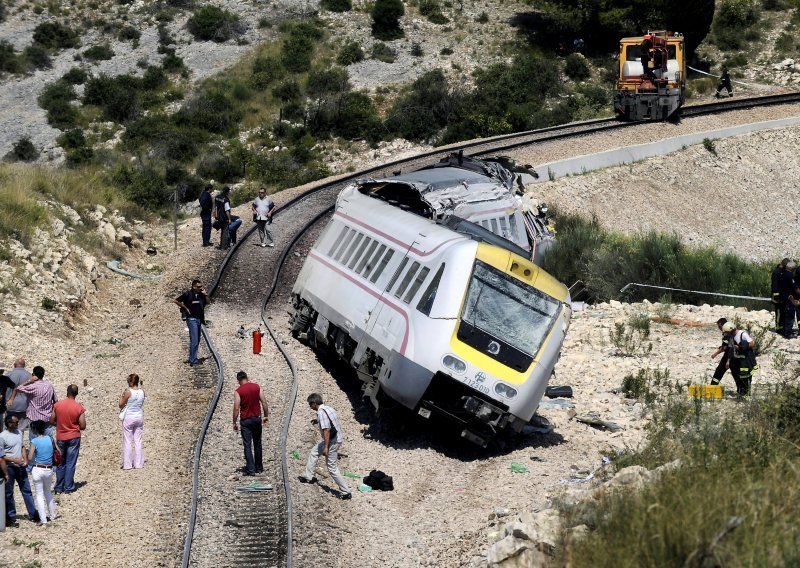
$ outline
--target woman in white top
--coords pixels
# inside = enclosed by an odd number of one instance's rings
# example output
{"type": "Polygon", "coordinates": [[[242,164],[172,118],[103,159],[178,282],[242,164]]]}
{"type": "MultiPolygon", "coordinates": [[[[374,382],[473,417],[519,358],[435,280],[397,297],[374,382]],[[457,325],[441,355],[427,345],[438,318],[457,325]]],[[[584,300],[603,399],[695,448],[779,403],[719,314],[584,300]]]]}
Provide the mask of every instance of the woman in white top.
{"type": "Polygon", "coordinates": [[[119,401],[119,406],[122,410],[120,414],[123,430],[122,458],[123,462],[122,468],[126,470],[133,468],[142,468],[144,463],[142,446],[143,432],[143,407],[145,396],[143,389],[139,386],[140,380],[138,374],[130,374],[127,379],[128,387],[122,395],[119,401]]]}

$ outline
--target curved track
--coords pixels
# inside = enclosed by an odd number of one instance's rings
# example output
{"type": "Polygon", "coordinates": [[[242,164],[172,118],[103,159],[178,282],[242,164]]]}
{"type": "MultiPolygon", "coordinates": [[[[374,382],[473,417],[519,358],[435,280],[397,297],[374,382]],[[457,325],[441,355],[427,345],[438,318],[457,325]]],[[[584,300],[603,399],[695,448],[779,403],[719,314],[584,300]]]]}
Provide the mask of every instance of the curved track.
{"type": "MultiPolygon", "coordinates": [[[[340,190],[357,179],[388,176],[400,169],[413,170],[431,163],[437,158],[457,148],[476,156],[496,155],[503,151],[547,141],[562,139],[637,125],[608,118],[575,123],[462,143],[367,169],[330,181],[311,186],[308,190],[280,206],[276,217],[289,222],[280,223],[283,234],[274,236],[280,255],[272,254],[271,284],[266,288],[261,285],[262,278],[253,279],[253,267],[267,265],[262,247],[247,246],[256,228],[252,225],[225,257],[209,290],[215,301],[245,311],[260,305],[257,315],[260,324],[266,327],[286,364],[283,381],[272,383],[268,397],[273,409],[284,409],[280,428],[272,426],[264,438],[265,471],[272,467],[274,490],[267,492],[250,494],[245,511],[238,510],[241,504],[229,506],[233,520],[226,520],[223,526],[235,529],[233,537],[207,543],[205,538],[195,543],[196,526],[205,515],[219,520],[219,511],[204,511],[200,494],[203,476],[215,473],[214,466],[203,462],[202,453],[204,446],[217,432],[211,427],[222,392],[224,372],[222,355],[204,328],[203,335],[216,366],[217,386],[199,434],[193,465],[194,483],[190,518],[184,549],[182,566],[196,565],[255,566],[292,566],[292,507],[288,476],[286,440],[297,391],[296,369],[269,321],[269,308],[282,267],[293,246],[306,230],[330,211],[340,190]],[[211,548],[198,552],[198,547],[211,548]]],[[[800,102],[800,92],[683,107],[682,117],[691,117],[760,106],[800,102]]]]}

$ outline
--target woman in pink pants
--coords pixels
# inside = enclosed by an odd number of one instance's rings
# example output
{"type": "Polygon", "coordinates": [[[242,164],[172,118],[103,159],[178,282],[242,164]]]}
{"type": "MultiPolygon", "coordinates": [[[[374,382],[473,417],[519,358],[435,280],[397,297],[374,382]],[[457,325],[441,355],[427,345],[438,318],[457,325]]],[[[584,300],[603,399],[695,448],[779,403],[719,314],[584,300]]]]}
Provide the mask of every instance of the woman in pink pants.
{"type": "Polygon", "coordinates": [[[122,458],[123,463],[122,468],[126,470],[133,468],[142,468],[144,462],[142,445],[143,431],[143,407],[145,396],[143,389],[139,386],[140,380],[138,375],[130,374],[127,379],[128,387],[119,400],[119,406],[121,410],[120,417],[122,421],[123,435],[122,458]]]}

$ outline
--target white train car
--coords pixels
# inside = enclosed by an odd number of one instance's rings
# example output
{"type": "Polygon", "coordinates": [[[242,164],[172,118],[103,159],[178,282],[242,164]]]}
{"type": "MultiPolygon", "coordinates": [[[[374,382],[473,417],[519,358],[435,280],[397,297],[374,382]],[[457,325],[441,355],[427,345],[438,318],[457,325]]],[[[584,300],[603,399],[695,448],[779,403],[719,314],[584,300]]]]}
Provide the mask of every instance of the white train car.
{"type": "Polygon", "coordinates": [[[380,392],[426,418],[436,413],[460,424],[463,437],[482,446],[502,430],[519,431],[534,415],[559,356],[570,318],[568,289],[523,256],[493,242],[508,243],[484,231],[487,243],[364,194],[354,185],[341,192],[333,217],[311,250],[292,290],[292,332],[320,348],[332,349],[355,369],[364,384],[363,391],[377,407],[380,392]]]}

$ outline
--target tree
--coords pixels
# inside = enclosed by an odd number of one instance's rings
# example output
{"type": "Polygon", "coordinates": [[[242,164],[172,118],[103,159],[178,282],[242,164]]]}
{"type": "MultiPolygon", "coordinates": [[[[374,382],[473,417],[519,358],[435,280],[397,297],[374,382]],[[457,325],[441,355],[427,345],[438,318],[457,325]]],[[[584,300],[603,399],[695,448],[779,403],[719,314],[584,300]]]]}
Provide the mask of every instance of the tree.
{"type": "Polygon", "coordinates": [[[372,28],[372,34],[377,38],[383,40],[391,40],[401,38],[404,34],[398,19],[404,15],[404,6],[401,0],[376,0],[371,12],[373,21],[372,28]]]}
{"type": "Polygon", "coordinates": [[[334,114],[341,96],[348,92],[350,87],[346,70],[340,67],[336,67],[328,69],[313,69],[309,75],[306,91],[307,96],[317,104],[312,119],[312,125],[318,128],[322,120],[322,115],[325,110],[329,110],[334,114]]]}

